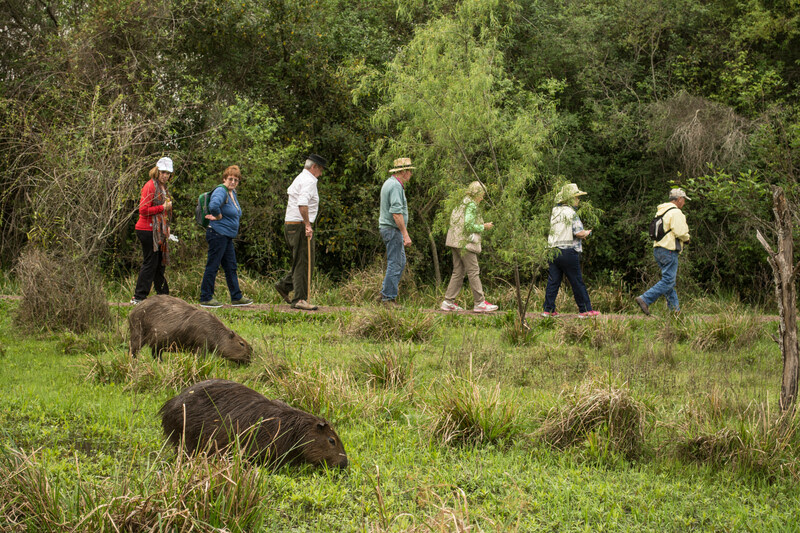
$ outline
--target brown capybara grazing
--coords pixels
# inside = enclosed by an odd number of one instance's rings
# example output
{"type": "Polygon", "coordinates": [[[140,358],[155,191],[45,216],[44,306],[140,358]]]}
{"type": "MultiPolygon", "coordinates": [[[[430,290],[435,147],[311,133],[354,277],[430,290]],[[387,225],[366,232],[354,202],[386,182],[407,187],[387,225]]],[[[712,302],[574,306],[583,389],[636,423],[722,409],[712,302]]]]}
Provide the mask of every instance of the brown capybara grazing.
{"type": "Polygon", "coordinates": [[[283,402],[269,399],[242,384],[220,379],[211,379],[190,386],[164,404],[160,410],[163,430],[169,441],[177,446],[183,441],[187,453],[194,453],[200,450],[216,451],[225,450],[238,438],[241,448],[247,450],[249,457],[257,463],[276,466],[285,463],[306,463],[344,468],[348,467],[348,459],[340,438],[326,420],[290,406],[283,402]]]}
{"type": "Polygon", "coordinates": [[[223,358],[240,363],[250,363],[252,348],[243,338],[227,327],[212,313],[194,306],[178,298],[166,295],[157,295],[137,304],[127,317],[130,331],[130,353],[133,358],[137,355],[142,346],[149,345],[154,358],[160,359],[162,350],[199,351],[215,352],[223,358]]]}

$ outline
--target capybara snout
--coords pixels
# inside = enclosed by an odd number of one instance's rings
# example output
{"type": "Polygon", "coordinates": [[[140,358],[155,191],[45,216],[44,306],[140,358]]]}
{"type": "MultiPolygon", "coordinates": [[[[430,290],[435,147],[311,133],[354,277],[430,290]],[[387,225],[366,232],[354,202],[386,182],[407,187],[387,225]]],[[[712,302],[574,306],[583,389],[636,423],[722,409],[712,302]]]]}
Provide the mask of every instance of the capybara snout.
{"type": "Polygon", "coordinates": [[[261,464],[278,465],[284,463],[305,463],[345,468],[349,463],[344,447],[338,435],[326,420],[276,400],[270,400],[246,386],[228,380],[210,379],[189,387],[165,403],[160,411],[163,430],[170,442],[177,446],[182,442],[187,452],[194,453],[201,450],[227,451],[236,440],[246,451],[249,458],[261,464]]]}
{"type": "Polygon", "coordinates": [[[135,357],[143,345],[150,346],[154,357],[160,358],[163,350],[177,349],[198,352],[205,350],[215,352],[223,358],[239,363],[250,363],[252,348],[244,339],[227,327],[212,313],[194,306],[178,298],[166,295],[158,295],[146,299],[131,311],[128,318],[130,333],[130,354],[135,357]]]}

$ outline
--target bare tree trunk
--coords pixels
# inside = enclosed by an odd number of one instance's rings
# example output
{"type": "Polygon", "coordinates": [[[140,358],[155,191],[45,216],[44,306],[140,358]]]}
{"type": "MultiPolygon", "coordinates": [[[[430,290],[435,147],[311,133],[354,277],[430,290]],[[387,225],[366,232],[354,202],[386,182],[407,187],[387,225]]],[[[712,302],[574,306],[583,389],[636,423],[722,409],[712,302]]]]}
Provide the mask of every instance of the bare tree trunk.
{"type": "Polygon", "coordinates": [[[797,400],[799,364],[798,355],[798,340],[796,294],[795,283],[800,265],[793,266],[792,214],[782,189],[778,187],[773,187],[773,211],[776,219],[778,238],[778,252],[774,252],[759,230],[756,237],[768,253],[768,259],[773,271],[776,294],[780,317],[780,347],[783,359],[783,373],[780,400],[780,406],[783,411],[793,411],[797,400]]]}

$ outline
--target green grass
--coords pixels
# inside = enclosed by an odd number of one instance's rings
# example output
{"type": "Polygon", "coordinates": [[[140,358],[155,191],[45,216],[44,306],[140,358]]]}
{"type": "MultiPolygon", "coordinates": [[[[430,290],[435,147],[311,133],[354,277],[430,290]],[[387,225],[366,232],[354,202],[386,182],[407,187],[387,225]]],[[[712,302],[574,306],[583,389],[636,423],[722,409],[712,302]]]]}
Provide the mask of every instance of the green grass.
{"type": "Polygon", "coordinates": [[[244,368],[213,358],[167,353],[162,363],[153,361],[146,350],[133,362],[125,354],[125,308],[113,308],[113,326],[102,333],[28,333],[15,330],[11,318],[18,303],[0,300],[0,530],[109,531],[126,523],[144,530],[319,531],[577,531],[793,530],[800,516],[797,420],[777,421],[781,361],[777,346],[769,337],[775,325],[738,318],[744,308],[719,305],[714,319],[699,321],[690,312],[676,319],[606,321],[535,321],[533,338],[516,343],[506,330],[514,317],[443,316],[431,324],[414,308],[377,316],[375,333],[393,322],[424,331],[424,338],[363,333],[352,325],[370,312],[310,315],[223,309],[216,314],[254,345],[254,363],[244,368]],[[213,376],[240,381],[264,393],[329,418],[344,442],[352,466],[343,472],[288,466],[275,471],[250,467],[238,457],[187,460],[164,444],[156,411],[187,382],[213,376]],[[555,445],[542,435],[560,420],[569,431],[569,445],[555,445]]]}

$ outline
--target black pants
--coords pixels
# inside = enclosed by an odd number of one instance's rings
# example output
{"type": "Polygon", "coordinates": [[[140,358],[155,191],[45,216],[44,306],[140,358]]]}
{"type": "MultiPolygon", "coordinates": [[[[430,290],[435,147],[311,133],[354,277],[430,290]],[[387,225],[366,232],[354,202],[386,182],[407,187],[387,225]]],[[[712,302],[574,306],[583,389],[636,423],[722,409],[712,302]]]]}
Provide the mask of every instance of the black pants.
{"type": "Polygon", "coordinates": [[[315,239],[312,234],[309,258],[308,240],[305,234],[305,224],[284,224],[284,230],[286,241],[292,252],[292,270],[277,284],[286,294],[294,290],[292,303],[302,300],[308,301],[308,276],[309,260],[313,272],[315,252],[315,239]]]}
{"type": "Polygon", "coordinates": [[[162,252],[153,250],[153,231],[136,230],[136,234],[142,245],[143,257],[143,262],[139,274],[134,294],[134,299],[141,300],[146,299],[153,285],[157,294],[169,294],[169,289],[167,281],[164,275],[165,271],[165,267],[162,263],[162,252]]]}

